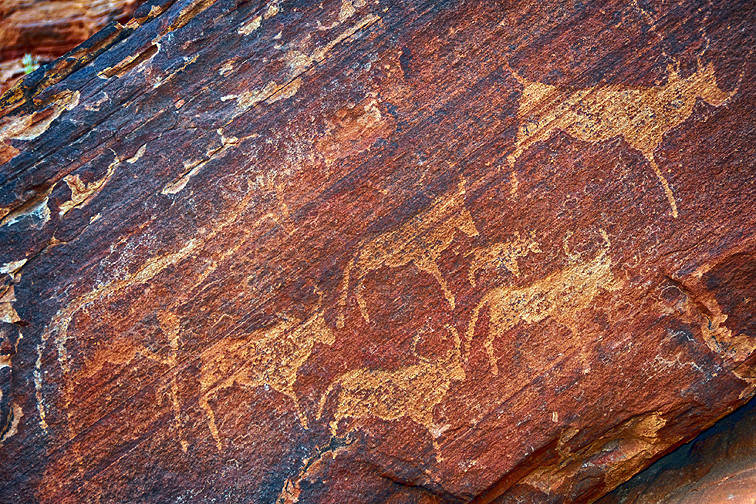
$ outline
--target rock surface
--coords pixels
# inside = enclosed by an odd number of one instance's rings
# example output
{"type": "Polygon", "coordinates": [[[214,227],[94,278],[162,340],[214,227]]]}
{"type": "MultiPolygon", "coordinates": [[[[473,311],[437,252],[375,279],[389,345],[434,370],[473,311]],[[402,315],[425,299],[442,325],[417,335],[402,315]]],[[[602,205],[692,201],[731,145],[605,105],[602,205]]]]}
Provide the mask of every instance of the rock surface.
{"type": "Polygon", "coordinates": [[[593,502],[752,397],[755,373],[756,167],[755,13],[748,2],[664,4],[607,2],[601,6],[559,2],[486,3],[402,1],[258,2],[166,0],[141,6],[127,25],[107,28],[65,57],[33,73],[0,98],[0,391],[0,500],[7,502],[292,502],[324,503],[593,502]]]}
{"type": "Polygon", "coordinates": [[[131,18],[135,10],[145,0],[0,0],[0,93],[6,91],[19,78],[24,75],[23,57],[28,54],[45,63],[63,55],[90,37],[111,22],[126,22],[131,18]]]}

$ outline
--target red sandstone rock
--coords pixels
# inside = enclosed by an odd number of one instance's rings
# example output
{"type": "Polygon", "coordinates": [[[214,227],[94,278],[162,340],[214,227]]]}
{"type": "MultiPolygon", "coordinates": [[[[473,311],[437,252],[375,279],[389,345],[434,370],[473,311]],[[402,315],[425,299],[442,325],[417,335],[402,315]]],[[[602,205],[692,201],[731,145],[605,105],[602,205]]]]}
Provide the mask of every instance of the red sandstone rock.
{"type": "Polygon", "coordinates": [[[754,101],[753,12],[736,3],[708,6],[611,2],[601,6],[540,2],[509,5],[450,2],[170,2],[138,8],[133,21],[101,32],[67,56],[24,80],[0,98],[0,315],[2,327],[0,497],[5,501],[110,502],[593,502],[754,395],[755,336],[751,306],[756,249],[754,101]]]}

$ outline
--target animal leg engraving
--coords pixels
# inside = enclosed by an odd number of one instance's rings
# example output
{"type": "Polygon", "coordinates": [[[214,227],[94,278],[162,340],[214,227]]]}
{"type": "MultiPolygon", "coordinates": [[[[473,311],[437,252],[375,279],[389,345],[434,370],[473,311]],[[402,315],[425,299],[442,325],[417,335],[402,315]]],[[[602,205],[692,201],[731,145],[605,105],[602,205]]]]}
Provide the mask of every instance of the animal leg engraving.
{"type": "Polygon", "coordinates": [[[676,218],[678,217],[678,212],[675,198],[667,180],[656,163],[652,152],[646,155],[646,156],[649,161],[651,166],[663,187],[665,194],[670,205],[673,217],[676,218]]]}
{"type": "Polygon", "coordinates": [[[345,269],[342,281],[340,288],[341,292],[339,299],[339,313],[337,317],[337,328],[344,328],[345,310],[347,301],[351,270],[354,266],[354,259],[350,260],[345,269]]]}
{"type": "Polygon", "coordinates": [[[207,416],[208,426],[215,441],[218,451],[222,451],[222,444],[220,438],[218,429],[216,424],[214,412],[212,408],[209,404],[207,399],[209,394],[202,394],[199,399],[199,403],[202,408],[207,416]]]}
{"type": "Polygon", "coordinates": [[[367,305],[363,295],[364,287],[364,277],[361,277],[358,282],[356,288],[355,294],[361,314],[367,323],[370,321],[369,316],[367,309],[367,305]]]}
{"type": "Polygon", "coordinates": [[[178,433],[179,441],[183,451],[186,452],[188,448],[188,443],[183,436],[183,422],[181,416],[181,407],[179,399],[178,379],[176,373],[176,368],[178,364],[178,355],[180,331],[180,321],[173,313],[165,311],[161,311],[158,315],[162,331],[169,337],[171,351],[170,356],[167,360],[167,364],[172,370],[168,372],[174,373],[171,379],[171,398],[172,408],[174,415],[174,425],[178,433]]]}

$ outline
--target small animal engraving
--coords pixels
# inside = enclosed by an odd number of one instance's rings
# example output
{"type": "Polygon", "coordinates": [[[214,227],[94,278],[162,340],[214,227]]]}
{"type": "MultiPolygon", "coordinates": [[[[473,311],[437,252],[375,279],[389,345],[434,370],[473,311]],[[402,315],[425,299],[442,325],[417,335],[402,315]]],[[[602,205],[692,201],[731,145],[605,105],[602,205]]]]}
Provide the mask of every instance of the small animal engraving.
{"type": "Polygon", "coordinates": [[[308,428],[307,419],[300,407],[294,386],[300,368],[310,356],[316,341],[331,346],[335,340],[333,333],[326,323],[322,312],[318,310],[315,314],[303,322],[295,318],[280,322],[270,327],[261,329],[241,338],[228,338],[221,340],[201,355],[202,367],[200,382],[201,388],[200,405],[207,414],[209,428],[219,450],[223,448],[213,409],[209,403],[209,399],[220,391],[236,384],[250,388],[268,386],[292,399],[302,427],[308,428]]]}
{"type": "Polygon", "coordinates": [[[369,316],[363,295],[364,281],[367,274],[384,266],[394,268],[404,266],[411,263],[421,270],[432,275],[440,285],[446,299],[453,310],[455,306],[455,298],[441,272],[437,263],[442,253],[450,246],[458,229],[470,237],[477,236],[478,232],[472,217],[464,205],[465,187],[461,182],[457,193],[438,198],[430,208],[405,223],[398,229],[362,241],[355,257],[350,261],[345,269],[341,286],[340,311],[337,321],[337,327],[343,327],[350,282],[352,275],[358,279],[355,293],[360,310],[364,319],[369,322],[369,316]]]}
{"type": "Polygon", "coordinates": [[[514,233],[514,240],[506,242],[495,243],[489,246],[485,247],[476,248],[464,255],[469,256],[473,256],[469,269],[468,276],[469,281],[472,286],[476,286],[475,274],[478,270],[487,268],[491,266],[502,266],[518,278],[520,274],[517,259],[527,256],[530,252],[537,253],[541,253],[538,242],[532,239],[521,238],[519,231],[514,233]]]}
{"type": "Polygon", "coordinates": [[[480,312],[487,305],[489,309],[489,330],[484,346],[488,356],[492,374],[498,375],[497,357],[494,353],[493,344],[496,338],[521,322],[528,324],[537,323],[549,317],[570,329],[573,334],[577,335],[576,320],[580,312],[588,307],[598,293],[598,289],[612,290],[616,288],[613,284],[613,275],[610,268],[611,263],[608,253],[610,243],[607,234],[602,231],[606,246],[592,260],[580,262],[579,256],[568,254],[574,265],[551,274],[527,287],[521,288],[502,286],[489,290],[482,298],[473,311],[466,336],[465,351],[466,360],[469,356],[471,343],[480,312]]]}
{"type": "Polygon", "coordinates": [[[378,369],[358,369],[348,372],[340,377],[329,386],[321,399],[316,419],[321,418],[326,401],[335,387],[339,386],[336,411],[333,420],[330,424],[332,435],[336,435],[338,424],[344,418],[361,418],[373,415],[387,421],[407,416],[417,423],[424,426],[434,437],[438,437],[446,428],[435,424],[433,418],[433,409],[445,398],[452,381],[463,381],[466,376],[461,361],[461,342],[457,330],[448,324],[446,328],[454,337],[454,346],[443,356],[434,361],[416,354],[417,337],[413,343],[413,352],[419,359],[420,363],[390,371],[378,369]]]}
{"type": "Polygon", "coordinates": [[[729,93],[722,91],[717,84],[713,64],[703,66],[699,58],[697,71],[686,78],[681,78],[678,69],[670,65],[666,84],[650,87],[629,88],[617,85],[597,86],[582,89],[564,88],[529,80],[507,66],[515,78],[524,88],[518,104],[517,117],[519,124],[514,152],[508,156],[509,166],[513,167],[517,159],[535,143],[548,140],[555,133],[562,131],[575,138],[589,142],[600,142],[620,135],[635,149],[639,150],[648,161],[662,186],[671,208],[673,218],[678,216],[676,201],[667,180],[658,166],[654,157],[654,151],[662,142],[665,134],[685,121],[690,117],[698,98],[715,107],[723,106],[737,93],[738,88],[729,93]]]}

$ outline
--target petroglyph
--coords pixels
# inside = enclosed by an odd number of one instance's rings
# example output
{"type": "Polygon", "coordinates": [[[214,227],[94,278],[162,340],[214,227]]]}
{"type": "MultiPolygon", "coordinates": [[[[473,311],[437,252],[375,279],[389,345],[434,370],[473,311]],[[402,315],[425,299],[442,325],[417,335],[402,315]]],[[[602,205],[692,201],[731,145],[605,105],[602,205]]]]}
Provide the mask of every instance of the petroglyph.
{"type": "MultiPolygon", "coordinates": [[[[70,359],[67,348],[68,340],[77,337],[69,333],[69,327],[76,314],[90,305],[115,296],[124,290],[131,287],[149,282],[170,267],[178,264],[202,250],[208,243],[212,243],[216,237],[223,236],[229,226],[234,225],[242,212],[246,210],[251,200],[258,194],[254,191],[248,191],[238,204],[235,211],[229,211],[222,222],[220,222],[205,235],[193,238],[177,251],[148,258],[141,267],[123,276],[116,276],[107,282],[99,283],[90,291],[66,302],[44,328],[40,344],[37,348],[38,358],[34,376],[38,409],[41,427],[46,431],[48,426],[46,409],[43,393],[42,355],[49,341],[53,338],[61,371],[64,379],[63,409],[68,419],[69,438],[73,438],[76,433],[71,422],[70,401],[72,387],[70,359]]],[[[238,240],[224,248],[217,259],[192,276],[193,285],[200,285],[228,258],[234,256],[246,241],[238,240]]],[[[187,294],[181,294],[174,299],[174,305],[181,302],[187,294]]]]}
{"type": "Polygon", "coordinates": [[[201,355],[202,367],[200,380],[201,390],[200,405],[206,412],[209,428],[219,450],[223,448],[213,409],[208,400],[219,392],[236,384],[249,388],[268,386],[292,399],[302,427],[308,428],[307,419],[301,409],[294,388],[299,370],[310,356],[316,342],[331,346],[335,340],[333,333],[327,325],[319,304],[316,313],[303,322],[295,317],[279,322],[271,327],[265,328],[239,338],[225,338],[214,345],[201,355]]]}
{"type": "Polygon", "coordinates": [[[527,256],[530,252],[537,253],[542,252],[537,242],[533,239],[521,238],[519,232],[514,232],[515,238],[513,241],[496,243],[487,247],[482,247],[474,249],[467,253],[466,256],[473,256],[470,266],[468,276],[471,285],[476,286],[475,274],[478,270],[487,268],[493,266],[503,267],[517,277],[520,275],[517,259],[527,256]]]}
{"type": "Polygon", "coordinates": [[[667,84],[651,87],[629,88],[617,85],[595,86],[583,89],[563,88],[529,80],[510,68],[511,73],[523,87],[517,110],[517,118],[519,125],[514,152],[507,157],[510,167],[514,166],[516,160],[536,142],[545,141],[560,130],[575,138],[589,142],[597,142],[621,136],[635,149],[639,150],[648,161],[662,186],[671,208],[673,218],[678,216],[676,201],[667,180],[656,163],[654,152],[662,142],[665,134],[685,121],[690,117],[698,97],[716,108],[724,105],[737,93],[738,88],[729,93],[722,91],[717,84],[713,64],[703,66],[699,59],[698,70],[687,78],[681,78],[678,69],[669,65],[667,84]]]}
{"type": "Polygon", "coordinates": [[[355,295],[363,318],[369,322],[366,302],[362,294],[366,275],[382,267],[398,268],[412,263],[421,271],[431,274],[439,284],[451,308],[455,308],[455,299],[439,269],[438,262],[441,255],[450,245],[458,229],[470,237],[477,236],[478,232],[471,215],[464,205],[465,188],[462,182],[456,193],[437,198],[430,208],[405,223],[398,229],[362,241],[358,247],[358,252],[345,269],[341,286],[340,311],[337,322],[337,327],[343,327],[350,282],[353,275],[357,280],[355,295]]]}
{"type": "Polygon", "coordinates": [[[466,337],[465,348],[465,359],[469,357],[471,343],[480,312],[487,305],[489,309],[489,330],[484,346],[488,356],[491,370],[494,375],[498,374],[497,358],[494,353],[493,345],[495,338],[520,323],[532,324],[550,318],[569,329],[574,335],[578,337],[577,320],[581,312],[590,306],[600,288],[606,290],[615,290],[614,278],[610,268],[611,261],[608,253],[610,242],[606,233],[601,231],[606,246],[590,261],[581,261],[579,255],[570,253],[565,247],[568,256],[574,265],[553,273],[525,288],[502,286],[489,290],[473,310],[466,337]]]}
{"type": "Polygon", "coordinates": [[[463,381],[466,376],[461,361],[461,341],[456,329],[446,324],[446,329],[453,335],[454,345],[446,354],[436,360],[431,360],[418,355],[415,351],[416,339],[413,345],[413,352],[421,363],[390,371],[378,369],[357,369],[344,374],[331,384],[321,399],[316,419],[320,420],[327,399],[335,387],[339,387],[336,410],[333,420],[330,424],[332,435],[336,435],[338,424],[344,418],[359,418],[374,416],[388,421],[407,416],[415,422],[423,426],[436,438],[445,430],[446,426],[437,426],[433,419],[433,409],[444,400],[452,381],[463,381]]]}

